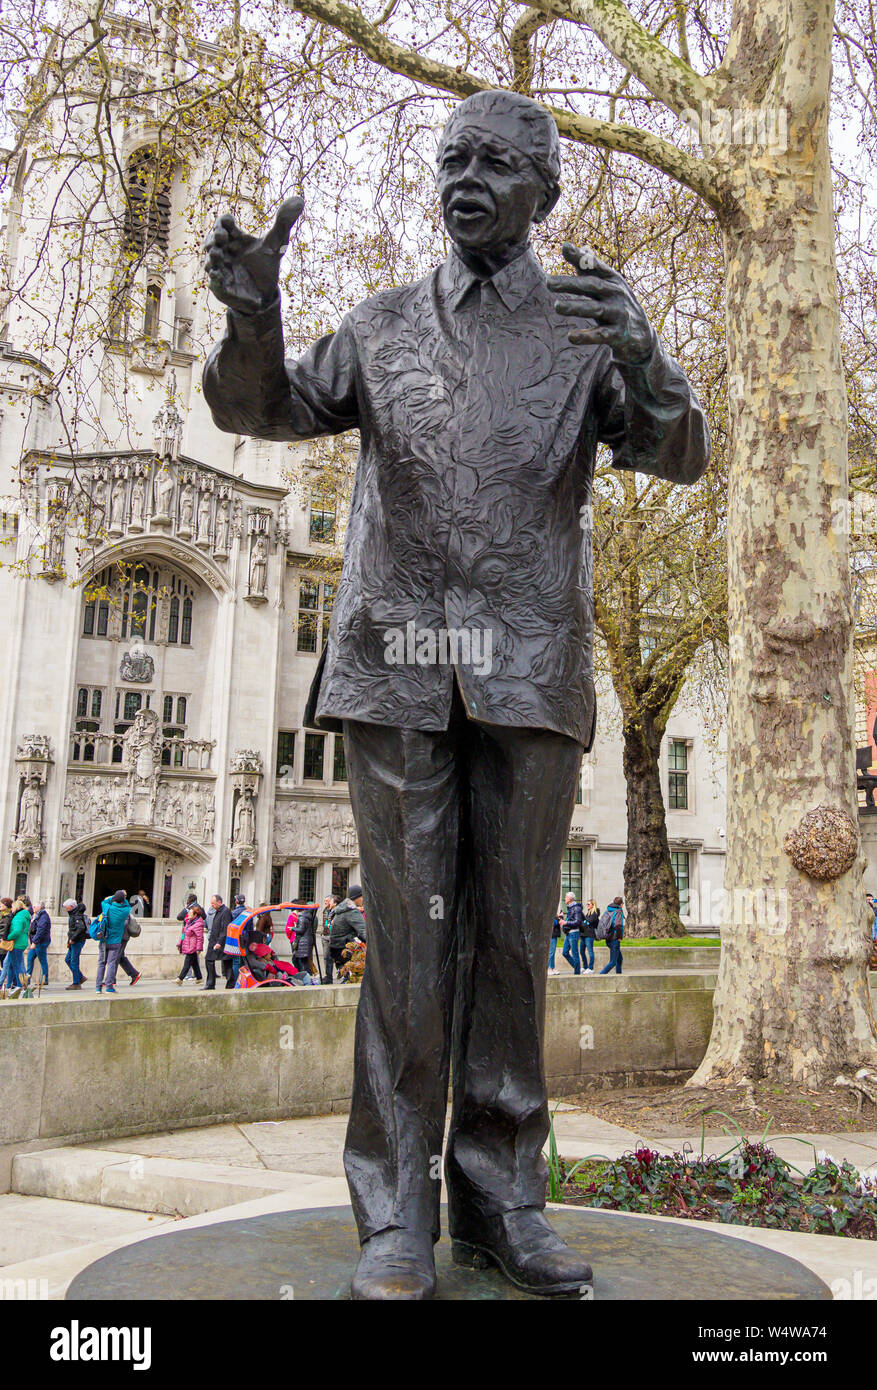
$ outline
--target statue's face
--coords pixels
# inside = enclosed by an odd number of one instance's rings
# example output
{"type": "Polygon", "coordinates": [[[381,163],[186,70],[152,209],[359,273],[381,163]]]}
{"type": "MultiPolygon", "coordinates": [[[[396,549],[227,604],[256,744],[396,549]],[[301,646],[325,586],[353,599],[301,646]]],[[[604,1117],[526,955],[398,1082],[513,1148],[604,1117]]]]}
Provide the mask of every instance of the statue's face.
{"type": "Polygon", "coordinates": [[[477,117],[457,119],[440,152],[436,178],[445,225],[452,240],[464,250],[482,252],[525,240],[532,222],[547,215],[548,190],[536,166],[521,150],[528,139],[525,124],[510,113],[508,119],[510,128],[520,126],[520,131],[510,130],[514,143],[504,140],[498,132],[479,125],[477,117]]]}

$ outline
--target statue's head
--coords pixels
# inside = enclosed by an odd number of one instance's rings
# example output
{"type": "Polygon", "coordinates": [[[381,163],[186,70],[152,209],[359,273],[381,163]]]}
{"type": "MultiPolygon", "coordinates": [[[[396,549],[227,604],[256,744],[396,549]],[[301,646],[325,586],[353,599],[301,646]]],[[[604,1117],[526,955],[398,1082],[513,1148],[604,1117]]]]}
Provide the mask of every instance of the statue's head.
{"type": "Polygon", "coordinates": [[[544,108],[526,96],[503,90],[476,93],[457,105],[444,128],[438,150],[436,179],[446,228],[452,240],[465,251],[484,252],[525,240],[531,224],[544,221],[556,204],[560,190],[561,151],[556,124],[544,108]]]}

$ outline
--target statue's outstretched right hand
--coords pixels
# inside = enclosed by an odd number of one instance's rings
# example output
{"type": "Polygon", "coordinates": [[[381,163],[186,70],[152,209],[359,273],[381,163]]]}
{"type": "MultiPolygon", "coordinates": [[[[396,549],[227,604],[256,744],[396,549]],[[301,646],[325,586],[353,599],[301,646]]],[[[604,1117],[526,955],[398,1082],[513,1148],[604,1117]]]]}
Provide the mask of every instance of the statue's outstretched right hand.
{"type": "Polygon", "coordinates": [[[288,245],[291,230],[303,211],[304,203],[300,196],[292,196],[281,204],[272,227],[264,237],[258,238],[243,232],[229,213],[221,214],[205,244],[204,263],[211,292],[223,303],[232,309],[245,314],[257,312],[267,307],[277,296],[280,264],[288,245]]]}

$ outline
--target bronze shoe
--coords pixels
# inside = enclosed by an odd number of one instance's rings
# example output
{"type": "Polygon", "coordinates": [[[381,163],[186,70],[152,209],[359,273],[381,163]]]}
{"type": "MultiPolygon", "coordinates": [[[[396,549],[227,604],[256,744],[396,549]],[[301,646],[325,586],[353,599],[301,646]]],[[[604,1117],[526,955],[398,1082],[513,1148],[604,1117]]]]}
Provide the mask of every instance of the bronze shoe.
{"type": "Polygon", "coordinates": [[[483,1268],[495,1264],[511,1284],[531,1294],[545,1296],[576,1296],[590,1299],[593,1283],[592,1268],[557,1235],[541,1209],[531,1207],[514,1210],[494,1217],[474,1217],[455,1215],[451,1216],[452,1258],[455,1264],[472,1268],[483,1268]]]}
{"type": "Polygon", "coordinates": [[[436,1286],[432,1233],[395,1228],[377,1233],[366,1240],[362,1246],[359,1262],[351,1283],[351,1295],[354,1300],[425,1300],[435,1296],[436,1286]]]}

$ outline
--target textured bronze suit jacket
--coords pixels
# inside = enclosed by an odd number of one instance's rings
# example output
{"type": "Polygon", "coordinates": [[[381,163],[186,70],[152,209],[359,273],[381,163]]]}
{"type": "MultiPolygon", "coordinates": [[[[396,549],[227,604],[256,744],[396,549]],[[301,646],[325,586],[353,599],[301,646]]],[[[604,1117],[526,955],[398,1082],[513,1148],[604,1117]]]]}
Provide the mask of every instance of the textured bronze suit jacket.
{"type": "Polygon", "coordinates": [[[339,729],[342,718],[423,731],[447,728],[455,670],[449,665],[388,664],[386,634],[413,621],[417,630],[481,630],[490,634],[490,671],[460,663],[456,673],[469,715],[486,723],[556,731],[590,747],[595,715],[592,658],[593,606],[590,503],[596,445],[602,441],[614,450],[614,464],[686,484],[699,478],[708,461],[709,437],[705,418],[682,370],[654,337],[651,355],[637,366],[614,362],[608,347],[573,346],[537,259],[530,249],[487,281],[479,281],[453,251],[436,271],[414,284],[382,291],[352,309],[335,333],[319,340],[298,360],[285,360],[279,302],[252,317],[229,312],[227,334],[207,360],[203,389],[219,428],[274,440],[301,440],[358,428],[361,440],[340,582],[331,627],[304,719],[309,726],[339,729]]]}

